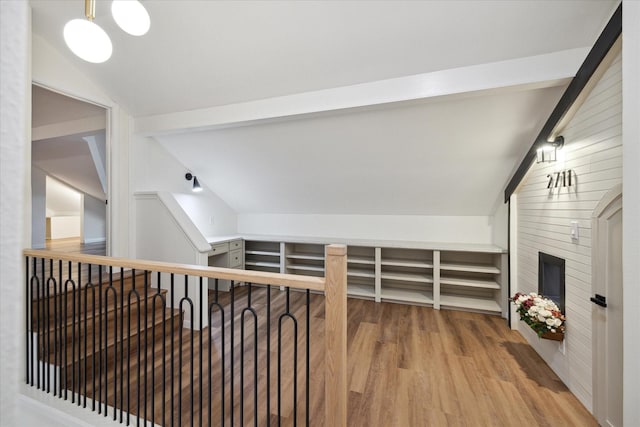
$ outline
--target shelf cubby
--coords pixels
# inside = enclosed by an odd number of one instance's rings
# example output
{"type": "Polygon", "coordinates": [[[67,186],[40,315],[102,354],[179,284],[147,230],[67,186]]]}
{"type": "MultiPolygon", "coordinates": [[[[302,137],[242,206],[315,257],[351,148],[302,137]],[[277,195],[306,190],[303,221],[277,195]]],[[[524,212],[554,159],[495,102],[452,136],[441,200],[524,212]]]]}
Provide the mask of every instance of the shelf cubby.
{"type": "Polygon", "coordinates": [[[313,276],[324,276],[324,271],[325,252],[324,245],[317,244],[297,243],[285,243],[285,272],[291,274],[297,274],[313,276]]]}
{"type": "Polygon", "coordinates": [[[280,273],[281,269],[281,263],[280,242],[253,241],[245,241],[245,268],[249,270],[272,272],[280,273]]]}

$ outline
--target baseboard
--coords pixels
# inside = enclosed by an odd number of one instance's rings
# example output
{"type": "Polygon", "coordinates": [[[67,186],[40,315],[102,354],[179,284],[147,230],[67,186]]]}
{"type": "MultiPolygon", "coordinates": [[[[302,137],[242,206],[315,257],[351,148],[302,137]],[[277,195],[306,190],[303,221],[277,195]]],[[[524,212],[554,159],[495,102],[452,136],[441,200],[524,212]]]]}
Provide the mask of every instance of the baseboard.
{"type": "Polygon", "coordinates": [[[106,238],[102,237],[103,238],[96,238],[88,239],[84,239],[83,243],[85,244],[96,243],[104,243],[106,242],[106,238]]]}

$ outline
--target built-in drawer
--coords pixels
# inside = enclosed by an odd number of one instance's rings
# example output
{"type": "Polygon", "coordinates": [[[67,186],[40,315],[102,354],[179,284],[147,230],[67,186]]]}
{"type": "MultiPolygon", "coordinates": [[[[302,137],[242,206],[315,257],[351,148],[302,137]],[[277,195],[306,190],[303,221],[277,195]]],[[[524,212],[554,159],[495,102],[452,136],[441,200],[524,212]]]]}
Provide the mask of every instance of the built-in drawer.
{"type": "Polygon", "coordinates": [[[239,240],[234,240],[229,242],[230,248],[231,251],[238,250],[242,250],[243,248],[243,240],[241,239],[237,239],[239,240]]]}
{"type": "Polygon", "coordinates": [[[229,267],[232,268],[237,268],[242,267],[242,259],[243,253],[241,249],[239,250],[234,250],[230,252],[229,257],[229,267]]]}
{"type": "Polygon", "coordinates": [[[210,255],[217,255],[225,253],[229,251],[229,243],[227,242],[223,242],[225,243],[220,243],[211,245],[211,248],[210,255]]]}

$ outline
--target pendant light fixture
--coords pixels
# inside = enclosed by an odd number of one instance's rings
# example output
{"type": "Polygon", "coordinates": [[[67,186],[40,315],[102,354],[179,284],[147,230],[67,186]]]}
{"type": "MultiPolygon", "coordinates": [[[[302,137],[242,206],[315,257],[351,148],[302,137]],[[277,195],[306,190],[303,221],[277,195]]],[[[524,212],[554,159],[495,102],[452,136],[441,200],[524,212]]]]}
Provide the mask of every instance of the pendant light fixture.
{"type": "Polygon", "coordinates": [[[106,32],[99,26],[92,21],[95,19],[95,0],[85,0],[85,15],[87,19],[74,19],[68,22],[64,28],[64,38],[67,45],[74,54],[88,62],[95,63],[101,63],[106,61],[111,57],[112,51],[112,44],[110,39],[106,32]]]}
{"type": "Polygon", "coordinates": [[[146,34],[150,27],[150,18],[148,13],[144,6],[137,0],[114,0],[111,7],[112,15],[115,21],[122,30],[131,35],[140,36],[146,34]]]}
{"type": "MultiPolygon", "coordinates": [[[[101,63],[107,61],[111,56],[113,50],[111,41],[108,35],[101,27],[94,23],[96,0],[85,0],[85,15],[87,19],[73,19],[64,26],[64,39],[71,51],[83,60],[93,63],[101,63]]],[[[150,17],[144,6],[137,0],[114,0],[111,7],[113,18],[121,29],[131,35],[138,36],[146,34],[150,27],[150,17]]]]}

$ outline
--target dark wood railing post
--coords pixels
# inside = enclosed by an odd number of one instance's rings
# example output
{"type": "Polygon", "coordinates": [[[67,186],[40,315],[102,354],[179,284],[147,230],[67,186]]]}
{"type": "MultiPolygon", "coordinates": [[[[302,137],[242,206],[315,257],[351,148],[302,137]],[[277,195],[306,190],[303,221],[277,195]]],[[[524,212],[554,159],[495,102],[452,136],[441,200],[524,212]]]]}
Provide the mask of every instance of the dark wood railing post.
{"type": "Polygon", "coordinates": [[[326,249],[325,321],[325,425],[335,427],[346,427],[347,423],[347,294],[347,248],[343,245],[328,245],[326,249]]]}

